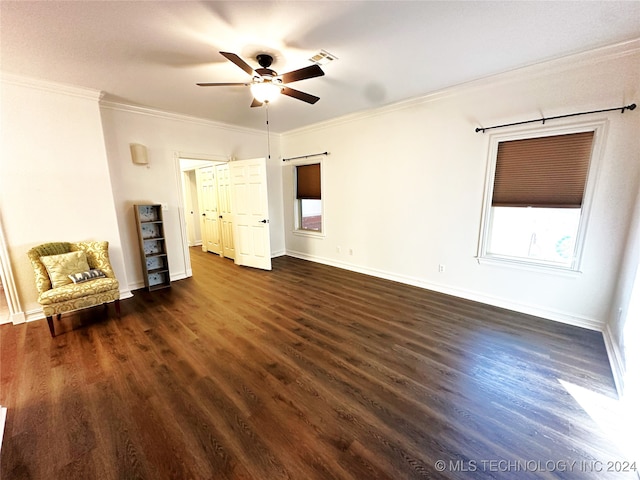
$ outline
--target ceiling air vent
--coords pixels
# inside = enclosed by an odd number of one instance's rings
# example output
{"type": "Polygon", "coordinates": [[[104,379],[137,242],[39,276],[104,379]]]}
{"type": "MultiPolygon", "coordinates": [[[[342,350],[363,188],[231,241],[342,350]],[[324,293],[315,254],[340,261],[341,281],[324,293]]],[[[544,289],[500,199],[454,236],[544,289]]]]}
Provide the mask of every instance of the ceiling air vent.
{"type": "Polygon", "coordinates": [[[314,55],[308,60],[319,65],[325,65],[337,59],[337,57],[324,50],[319,50],[321,51],[314,55]]]}

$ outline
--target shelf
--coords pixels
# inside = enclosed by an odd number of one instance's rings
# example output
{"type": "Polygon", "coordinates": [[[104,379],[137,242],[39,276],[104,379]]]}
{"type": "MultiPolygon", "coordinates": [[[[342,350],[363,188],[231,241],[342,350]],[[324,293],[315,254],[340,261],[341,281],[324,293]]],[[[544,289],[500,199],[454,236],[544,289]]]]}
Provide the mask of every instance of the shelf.
{"type": "Polygon", "coordinates": [[[158,204],[154,205],[135,205],[134,210],[137,227],[142,267],[144,277],[145,287],[150,291],[162,288],[169,287],[171,283],[165,240],[164,228],[161,205],[158,204]]]}
{"type": "Polygon", "coordinates": [[[166,268],[160,268],[156,269],[149,269],[148,272],[150,274],[157,273],[161,273],[165,272],[168,273],[168,269],[166,268]]]}

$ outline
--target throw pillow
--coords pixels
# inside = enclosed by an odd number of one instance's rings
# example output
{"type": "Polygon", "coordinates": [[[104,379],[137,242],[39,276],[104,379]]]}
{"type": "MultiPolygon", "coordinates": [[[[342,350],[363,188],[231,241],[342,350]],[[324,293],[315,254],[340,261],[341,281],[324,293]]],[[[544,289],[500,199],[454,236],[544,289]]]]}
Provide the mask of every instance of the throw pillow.
{"type": "Polygon", "coordinates": [[[55,288],[72,283],[69,275],[89,270],[90,269],[88,264],[85,252],[81,251],[75,251],[63,254],[53,255],[40,257],[41,262],[45,265],[51,281],[53,289],[55,288]]]}
{"type": "Polygon", "coordinates": [[[98,278],[102,278],[107,276],[101,270],[97,269],[92,269],[90,270],[68,275],[73,283],[78,284],[76,283],[81,283],[98,278]]]}

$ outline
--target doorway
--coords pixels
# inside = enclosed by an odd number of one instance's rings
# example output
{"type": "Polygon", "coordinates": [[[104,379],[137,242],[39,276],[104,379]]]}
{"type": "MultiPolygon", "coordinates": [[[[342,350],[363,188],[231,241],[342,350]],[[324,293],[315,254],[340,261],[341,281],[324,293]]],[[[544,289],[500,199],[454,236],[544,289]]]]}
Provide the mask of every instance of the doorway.
{"type": "Polygon", "coordinates": [[[218,162],[180,157],[180,168],[182,176],[182,187],[185,218],[185,228],[188,247],[200,246],[204,252],[208,252],[234,259],[232,218],[230,209],[228,163],[224,162],[218,162]]]}
{"type": "Polygon", "coordinates": [[[235,264],[270,270],[271,262],[268,210],[268,199],[265,158],[227,162],[214,159],[196,158],[182,154],[176,154],[177,166],[180,177],[179,186],[183,199],[182,217],[183,253],[188,277],[192,274],[189,248],[200,244],[203,251],[215,253],[223,257],[234,259],[235,264]],[[236,220],[240,220],[239,225],[235,224],[236,220]]]}

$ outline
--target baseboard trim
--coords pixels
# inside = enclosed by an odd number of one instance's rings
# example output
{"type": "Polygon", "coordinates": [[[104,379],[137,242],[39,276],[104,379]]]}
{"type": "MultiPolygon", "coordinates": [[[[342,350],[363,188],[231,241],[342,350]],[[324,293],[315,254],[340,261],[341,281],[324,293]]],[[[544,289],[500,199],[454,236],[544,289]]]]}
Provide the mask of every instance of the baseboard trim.
{"type": "Polygon", "coordinates": [[[619,398],[623,397],[625,382],[624,382],[626,371],[625,365],[622,353],[617,343],[614,339],[613,333],[610,328],[609,324],[607,324],[602,333],[614,381],[619,398]]]}
{"type": "Polygon", "coordinates": [[[2,447],[2,445],[4,432],[6,420],[7,412],[7,407],[0,406],[0,451],[2,447]]]}
{"type": "Polygon", "coordinates": [[[23,312],[18,312],[16,313],[8,314],[5,318],[0,321],[0,325],[5,324],[11,324],[15,325],[23,323],[25,323],[25,313],[23,312]]]}
{"type": "Polygon", "coordinates": [[[289,250],[285,253],[290,256],[360,273],[409,285],[493,306],[566,324],[595,331],[603,331],[605,325],[598,320],[574,315],[568,313],[515,302],[503,298],[490,296],[481,293],[468,290],[453,288],[449,286],[427,282],[423,280],[376,269],[368,268],[296,251],[289,250]]]}

